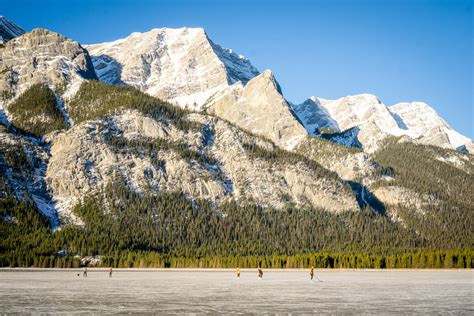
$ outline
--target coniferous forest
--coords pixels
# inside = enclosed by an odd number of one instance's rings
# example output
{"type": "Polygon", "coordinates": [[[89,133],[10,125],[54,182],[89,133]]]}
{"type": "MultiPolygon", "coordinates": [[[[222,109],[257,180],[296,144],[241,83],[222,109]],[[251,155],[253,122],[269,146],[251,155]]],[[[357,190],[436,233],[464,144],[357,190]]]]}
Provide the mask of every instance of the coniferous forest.
{"type": "MultiPolygon", "coordinates": [[[[389,184],[381,176],[392,177],[391,185],[397,185],[431,197],[436,200],[420,214],[409,207],[386,205],[382,211],[366,206],[357,211],[333,213],[323,209],[299,208],[290,203],[283,209],[270,209],[248,202],[227,200],[217,206],[208,201],[191,199],[181,192],[136,193],[126,185],[125,179],[118,178],[101,192],[85,197],[72,211],[82,220],[83,225],[66,224],[55,230],[30,199],[12,193],[7,172],[21,174],[33,168],[22,147],[9,144],[0,147],[0,267],[77,267],[88,263],[88,258],[100,257],[99,265],[118,267],[197,267],[210,268],[227,267],[302,268],[311,265],[320,268],[472,268],[474,255],[472,223],[474,187],[472,164],[466,161],[467,171],[442,162],[438,158],[451,153],[444,149],[388,139],[383,147],[370,157],[378,166],[375,183],[370,186],[372,190],[389,184]],[[387,215],[394,210],[403,221],[397,221],[387,215]]],[[[154,118],[165,117],[181,130],[199,130],[201,125],[185,120],[187,112],[132,88],[108,86],[95,81],[83,83],[76,97],[69,102],[70,115],[76,124],[124,109],[134,109],[154,118]]],[[[46,85],[36,85],[10,105],[9,112],[16,114],[13,124],[20,132],[37,137],[66,126],[54,95],[46,85]],[[29,120],[36,112],[41,112],[48,123],[29,120]]],[[[152,154],[162,150],[172,150],[183,159],[211,165],[218,163],[214,157],[199,152],[182,143],[158,139],[131,139],[109,135],[106,143],[115,151],[139,151],[149,153],[153,164],[160,165],[161,161],[152,154]]],[[[309,154],[278,149],[266,150],[255,144],[243,143],[242,148],[252,157],[272,162],[291,164],[302,162],[311,167],[315,177],[339,180],[337,174],[323,167],[309,154]]],[[[336,145],[324,139],[314,138],[310,143],[318,148],[317,155],[347,155],[361,150],[336,145]]],[[[343,189],[352,192],[347,184],[343,189]]]]}
{"type": "Polygon", "coordinates": [[[107,187],[104,197],[90,197],[74,209],[84,222],[84,226],[65,226],[51,233],[48,221],[40,215],[33,205],[18,201],[12,197],[3,199],[0,205],[0,213],[3,218],[15,218],[15,223],[0,220],[0,266],[77,267],[81,266],[80,257],[101,255],[100,266],[127,267],[197,267],[206,268],[255,267],[259,265],[265,268],[303,268],[313,264],[319,268],[473,268],[473,253],[471,245],[471,235],[467,230],[456,246],[434,233],[430,236],[422,237],[414,230],[407,229],[389,220],[384,216],[368,210],[335,214],[320,210],[301,210],[289,207],[285,211],[264,209],[253,205],[240,206],[233,202],[225,203],[217,213],[207,202],[192,203],[181,194],[163,193],[157,196],[139,196],[119,184],[107,187]]]}

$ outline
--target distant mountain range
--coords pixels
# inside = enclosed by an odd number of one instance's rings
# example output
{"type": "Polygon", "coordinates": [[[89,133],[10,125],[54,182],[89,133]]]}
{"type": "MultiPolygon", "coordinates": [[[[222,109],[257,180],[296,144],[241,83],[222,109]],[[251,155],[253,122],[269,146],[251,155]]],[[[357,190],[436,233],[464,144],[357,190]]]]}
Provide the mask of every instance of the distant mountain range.
{"type": "MultiPolygon", "coordinates": [[[[84,45],[49,30],[39,29],[28,32],[0,16],[0,196],[34,206],[48,218],[52,228],[92,225],[79,206],[90,198],[99,199],[99,211],[106,215],[114,209],[114,198],[105,193],[120,182],[127,191],[142,197],[171,193],[181,194],[195,207],[204,202],[225,218],[224,205],[235,203],[244,209],[247,204],[278,211],[291,207],[299,209],[315,209],[334,214],[368,211],[381,216],[397,229],[416,231],[421,241],[430,240],[434,246],[441,245],[445,233],[446,247],[456,246],[465,247],[468,242],[462,227],[471,221],[474,159],[472,140],[456,132],[428,104],[417,102],[386,106],[376,96],[364,94],[329,100],[313,96],[299,105],[286,100],[271,70],[260,72],[244,57],[213,42],[202,28],[156,29],[107,43],[84,45]]],[[[14,225],[14,215],[5,210],[0,219],[6,225],[14,225]]]]}

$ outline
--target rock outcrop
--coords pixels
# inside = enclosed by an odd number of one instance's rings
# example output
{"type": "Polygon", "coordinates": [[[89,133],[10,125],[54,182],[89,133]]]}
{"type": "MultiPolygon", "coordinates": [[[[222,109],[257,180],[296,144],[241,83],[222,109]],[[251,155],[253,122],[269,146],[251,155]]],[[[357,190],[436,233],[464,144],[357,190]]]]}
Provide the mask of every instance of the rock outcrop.
{"type": "Polygon", "coordinates": [[[46,83],[58,92],[63,93],[72,87],[78,87],[83,79],[95,79],[96,77],[93,66],[87,51],[78,43],[56,33],[43,29],[37,29],[13,39],[0,48],[0,92],[4,96],[9,95],[4,102],[8,102],[9,98],[18,95],[36,83],[46,83]]]}
{"type": "MultiPolygon", "coordinates": [[[[316,171],[302,161],[292,164],[286,163],[282,157],[271,161],[254,156],[245,149],[245,144],[255,144],[272,152],[274,144],[250,135],[219,119],[199,114],[191,114],[188,119],[203,125],[202,132],[185,132],[178,129],[171,124],[156,121],[135,111],[126,112],[79,124],[52,139],[51,155],[46,178],[56,199],[64,205],[73,205],[85,196],[100,192],[108,183],[119,179],[138,192],[158,192],[162,190],[183,192],[192,199],[207,199],[217,205],[222,201],[230,198],[243,202],[252,202],[263,206],[282,208],[290,202],[302,207],[316,207],[335,212],[358,209],[354,196],[349,188],[335,174],[327,173],[328,177],[315,177],[316,171]],[[117,137],[131,141],[136,140],[151,142],[158,140],[170,142],[184,142],[197,153],[210,157],[209,163],[186,159],[175,150],[166,146],[155,152],[147,152],[144,146],[137,148],[130,146],[125,150],[118,150],[110,141],[110,137],[117,137]]],[[[71,209],[66,207],[65,214],[71,209]]]]}
{"type": "Polygon", "coordinates": [[[280,87],[270,70],[268,70],[251,80],[244,86],[240,83],[235,84],[215,95],[207,102],[206,107],[207,111],[232,123],[241,128],[257,135],[262,136],[272,141],[279,146],[286,149],[292,149],[304,139],[307,134],[304,128],[298,121],[293,114],[289,105],[282,95],[280,87]]]}

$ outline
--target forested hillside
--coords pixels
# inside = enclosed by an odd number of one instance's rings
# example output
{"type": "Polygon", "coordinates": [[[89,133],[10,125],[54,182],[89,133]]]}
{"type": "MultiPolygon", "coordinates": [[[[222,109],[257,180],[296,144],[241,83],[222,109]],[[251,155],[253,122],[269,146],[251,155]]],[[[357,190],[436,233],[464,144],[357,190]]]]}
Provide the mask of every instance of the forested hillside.
{"type": "Polygon", "coordinates": [[[109,43],[84,46],[59,34],[43,29],[12,34],[0,47],[0,266],[68,267],[89,264],[119,267],[236,267],[306,267],[312,263],[318,267],[347,268],[471,268],[473,264],[474,162],[474,142],[450,127],[429,105],[418,102],[386,106],[376,95],[364,94],[331,100],[313,96],[300,105],[289,102],[271,70],[258,71],[245,57],[213,43],[202,28],[163,29],[140,33],[109,43]]]}
{"type": "Polygon", "coordinates": [[[394,180],[390,181],[380,180],[372,186],[373,191],[381,187],[402,187],[414,192],[428,200],[418,211],[412,205],[385,205],[393,210],[406,226],[415,229],[419,235],[434,241],[444,242],[449,247],[463,246],[470,247],[474,246],[473,224],[474,204],[473,195],[474,197],[473,157],[453,151],[432,146],[415,144],[408,142],[400,142],[395,139],[388,139],[383,147],[375,153],[373,159],[382,166],[384,170],[389,170],[388,174],[394,180]]]}
{"type": "MultiPolygon", "coordinates": [[[[99,265],[121,267],[254,267],[260,263],[263,267],[287,268],[309,266],[338,268],[473,268],[472,204],[473,186],[471,156],[448,150],[390,139],[371,156],[358,149],[348,148],[320,138],[310,138],[294,152],[280,149],[267,140],[239,131],[246,137],[233,139],[246,164],[263,164],[266,174],[274,174],[283,166],[307,167],[313,178],[339,183],[337,194],[352,196],[354,191],[362,201],[360,210],[343,210],[336,212],[302,203],[296,204],[289,194],[282,197],[286,204],[278,208],[260,205],[256,200],[227,197],[218,202],[194,197],[176,188],[172,190],[146,189],[138,192],[120,172],[114,172],[114,179],[101,189],[84,195],[71,212],[82,221],[80,225],[64,223],[60,229],[53,230],[50,221],[42,215],[30,196],[15,193],[23,173],[35,174],[38,163],[33,163],[25,146],[10,146],[7,141],[1,145],[0,250],[0,266],[72,267],[87,264],[92,257],[100,258],[99,265]],[[380,188],[402,188],[430,198],[419,208],[409,204],[383,204],[383,212],[366,201],[375,200],[380,188]]],[[[190,113],[132,88],[109,86],[94,80],[83,84],[76,95],[66,106],[74,124],[100,119],[101,124],[113,126],[99,133],[111,155],[134,158],[128,166],[134,167],[143,156],[167,178],[167,161],[162,153],[171,152],[191,166],[200,165],[203,169],[224,171],[228,157],[208,148],[219,141],[215,127],[189,119],[190,113]],[[135,110],[169,128],[178,128],[180,137],[152,137],[145,135],[124,136],[110,115],[126,115],[123,110],[135,110]],[[189,142],[188,135],[199,135],[198,141],[189,142]]],[[[15,127],[21,131],[37,136],[66,127],[52,91],[47,86],[39,85],[30,89],[9,108],[22,120],[13,121],[15,127]],[[36,116],[48,115],[55,118],[50,125],[31,125],[26,122],[33,109],[36,116]]],[[[19,137],[14,130],[1,126],[1,132],[10,137],[19,137]]],[[[221,122],[226,134],[239,129],[226,122],[221,122]]],[[[92,157],[87,153],[88,172],[94,171],[92,157]]],[[[260,183],[256,188],[263,191],[267,188],[260,183]]],[[[145,168],[146,177],[153,177],[145,168]]],[[[231,181],[221,174],[222,181],[231,181]]]]}
{"type": "Polygon", "coordinates": [[[169,103],[149,95],[135,88],[108,85],[98,81],[92,80],[83,83],[75,96],[68,104],[68,111],[75,124],[76,124],[112,113],[117,110],[134,109],[158,119],[169,119],[177,126],[183,129],[188,129],[194,126],[191,122],[186,121],[184,117],[188,112],[169,103]]]}
{"type": "MultiPolygon", "coordinates": [[[[103,195],[88,198],[73,211],[84,220],[85,227],[69,225],[50,233],[47,221],[39,215],[34,206],[15,201],[13,197],[4,197],[0,206],[0,215],[4,220],[0,222],[0,266],[78,266],[80,257],[101,255],[101,265],[121,267],[232,267],[238,265],[242,267],[254,267],[260,263],[265,267],[306,267],[313,263],[318,267],[371,268],[428,268],[473,267],[473,254],[471,244],[471,234],[467,231],[458,237],[458,247],[453,247],[452,241],[437,238],[439,231],[422,237],[415,229],[407,228],[367,209],[359,213],[347,212],[334,215],[323,210],[309,209],[305,210],[288,207],[285,211],[265,209],[254,205],[239,205],[234,202],[227,203],[216,210],[205,201],[193,203],[180,193],[166,193],[142,196],[135,194],[118,182],[114,185],[109,186],[103,195]]],[[[457,226],[447,221],[448,229],[457,226]]]]}
{"type": "Polygon", "coordinates": [[[40,137],[52,131],[58,130],[66,128],[64,118],[59,108],[55,93],[45,84],[37,84],[32,86],[11,103],[8,107],[8,111],[12,118],[11,123],[21,131],[36,137],[40,137]]]}

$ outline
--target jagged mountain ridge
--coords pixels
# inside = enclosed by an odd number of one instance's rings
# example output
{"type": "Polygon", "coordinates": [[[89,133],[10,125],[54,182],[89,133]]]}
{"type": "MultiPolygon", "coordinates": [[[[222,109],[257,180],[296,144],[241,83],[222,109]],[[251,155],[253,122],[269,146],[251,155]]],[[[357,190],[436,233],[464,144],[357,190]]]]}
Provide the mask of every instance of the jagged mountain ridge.
{"type": "Polygon", "coordinates": [[[183,106],[199,109],[211,95],[238,81],[245,84],[260,72],[245,58],[212,42],[202,28],[182,28],[178,29],[162,28],[143,33],[132,33],[129,37],[112,42],[85,46],[91,53],[95,69],[99,79],[107,83],[116,84],[124,84],[136,87],[150,94],[183,106]]]}
{"type": "MultiPolygon", "coordinates": [[[[244,88],[249,80],[258,75],[258,71],[244,58],[213,43],[202,28],[194,28],[169,29],[165,28],[142,33],[132,33],[129,37],[112,42],[87,46],[91,53],[98,76],[104,82],[116,84],[127,84],[185,107],[189,107],[195,110],[210,109],[213,114],[219,108],[219,113],[239,126],[250,131],[268,129],[259,133],[275,141],[281,138],[281,130],[275,129],[271,135],[267,132],[280,124],[265,122],[266,127],[250,125],[259,123],[258,119],[253,120],[252,113],[244,114],[242,97],[236,97],[244,88]],[[222,107],[211,103],[223,101],[234,104],[223,111],[222,107]]],[[[292,104],[285,100],[285,105],[296,118],[287,115],[285,125],[304,125],[310,136],[316,136],[316,128],[326,128],[340,133],[352,128],[351,133],[333,139],[342,140],[342,144],[359,144],[368,151],[376,150],[380,141],[389,136],[405,136],[421,143],[456,149],[461,146],[467,150],[473,147],[465,137],[463,144],[452,144],[446,136],[426,137],[403,128],[403,123],[399,127],[400,119],[374,95],[363,94],[332,100],[312,97],[301,104],[292,104]]],[[[266,104],[263,111],[270,113],[281,111],[281,107],[266,104]]],[[[456,132],[446,126],[448,133],[459,141],[461,136],[454,136],[456,132]]],[[[280,142],[286,148],[293,148],[297,145],[280,142]]],[[[271,98],[262,94],[258,101],[271,98]]],[[[276,89],[283,99],[281,88],[276,89]]],[[[426,130],[423,126],[412,128],[426,130]]],[[[419,120],[417,124],[423,124],[423,120],[419,120]]]]}
{"type": "Polygon", "coordinates": [[[372,152],[376,150],[380,142],[388,136],[404,136],[407,140],[425,144],[454,149],[464,148],[472,153],[473,144],[471,140],[452,129],[429,105],[420,102],[406,103],[401,103],[391,106],[385,106],[376,96],[368,94],[349,96],[334,100],[328,100],[312,96],[301,104],[292,105],[293,111],[303,124],[310,135],[319,135],[318,129],[327,129],[347,135],[339,138],[337,142],[345,145],[360,142],[364,149],[372,152]]]}
{"type": "MultiPolygon", "coordinates": [[[[372,189],[371,185],[380,179],[377,164],[365,153],[344,152],[345,156],[329,161],[332,152],[340,150],[334,143],[326,144],[322,157],[311,156],[309,162],[301,158],[280,158],[281,152],[278,147],[298,151],[305,142],[307,135],[300,121],[308,127],[308,115],[299,117],[298,106],[290,105],[284,98],[280,87],[272,73],[268,71],[258,74],[248,62],[223,48],[220,55],[228,54],[227,62],[215,57],[216,49],[202,30],[171,30],[149,32],[153,39],[158,34],[174,32],[189,34],[195,32],[184,49],[176,41],[181,37],[173,36],[175,51],[186,52],[187,47],[204,46],[204,53],[178,61],[192,61],[191,68],[209,71],[209,75],[198,77],[199,84],[169,92],[170,100],[178,102],[181,91],[190,91],[193,98],[198,94],[203,95],[201,107],[209,113],[187,115],[191,121],[198,118],[202,131],[192,136],[172,133],[165,118],[154,116],[151,122],[148,114],[120,110],[133,104],[120,103],[120,95],[108,94],[109,98],[118,100],[118,106],[88,117],[85,122],[71,120],[72,127],[66,131],[56,131],[44,137],[45,143],[35,140],[34,144],[47,155],[33,172],[45,181],[50,198],[49,202],[42,199],[38,204],[50,214],[70,209],[79,196],[97,193],[95,186],[100,187],[112,179],[111,174],[122,176],[133,189],[143,193],[150,187],[159,190],[180,189],[193,199],[202,198],[216,203],[226,197],[247,200],[270,207],[283,208],[286,203],[293,203],[299,207],[310,206],[336,211],[358,209],[357,205],[371,205],[364,202],[372,189]],[[193,150],[185,159],[179,159],[165,147],[162,161],[177,173],[172,177],[158,167],[151,169],[150,160],[154,157],[132,152],[114,152],[103,136],[122,134],[144,135],[155,140],[166,139],[193,150]],[[220,163],[222,178],[216,177],[211,163],[208,169],[194,163],[206,151],[220,163]],[[340,175],[336,182],[326,173],[311,175],[311,160],[340,175]],[[211,132],[215,125],[213,120],[218,120],[221,132],[229,137],[217,145],[212,145],[219,137],[211,132]],[[354,196],[346,192],[349,181],[353,186],[361,188],[354,196]],[[245,162],[232,166],[236,157],[245,162]],[[216,79],[208,85],[205,80],[216,79]],[[229,178],[234,189],[229,189],[229,178]],[[242,141],[251,139],[250,144],[242,141]]],[[[17,95],[37,82],[43,82],[52,88],[65,103],[62,109],[67,117],[71,116],[74,96],[80,85],[86,83],[98,73],[103,80],[108,80],[96,62],[89,62],[87,49],[53,32],[38,29],[10,41],[6,46],[10,51],[24,47],[29,49],[31,60],[26,55],[7,53],[2,65],[9,69],[19,69],[23,79],[13,86],[17,95]],[[39,50],[42,63],[32,61],[39,50]],[[62,84],[66,84],[66,92],[57,91],[62,84]]],[[[367,148],[377,149],[380,141],[393,135],[392,130],[403,130],[390,111],[375,96],[363,95],[332,101],[314,98],[302,107],[307,114],[315,104],[320,104],[313,126],[342,130],[341,126],[349,128],[351,132],[330,138],[341,143],[349,133],[351,138],[359,138],[367,148]]],[[[143,60],[151,56],[158,70],[159,59],[154,54],[155,42],[149,55],[141,56],[137,65],[130,68],[129,73],[132,79],[138,68],[138,77],[146,85],[136,87],[146,91],[149,83],[169,84],[151,80],[158,77],[142,77],[142,71],[147,69],[143,60]]],[[[79,111],[95,110],[100,102],[88,102],[79,111]]],[[[170,84],[184,80],[179,67],[178,76],[169,76],[170,84]]],[[[461,158],[448,155],[442,158],[448,165],[461,158]]],[[[101,46],[104,50],[116,50],[120,40],[107,47],[101,46]]],[[[310,152],[320,154],[314,147],[321,144],[314,141],[310,152]]],[[[116,86],[129,84],[111,80],[116,86]]],[[[30,177],[23,180],[27,189],[30,177]]],[[[138,34],[134,40],[139,42],[142,34],[138,34]]],[[[167,65],[171,74],[174,66],[167,65]]],[[[190,65],[185,63],[185,74],[190,65]]],[[[20,139],[24,136],[12,133],[20,139]]]]}
{"type": "Polygon", "coordinates": [[[459,149],[463,147],[472,154],[474,149],[474,145],[472,141],[454,130],[437,114],[435,110],[425,103],[421,102],[413,102],[411,103],[399,103],[389,107],[389,110],[397,121],[401,129],[405,131],[408,136],[419,141],[419,142],[436,146],[448,148],[459,149]]]}

